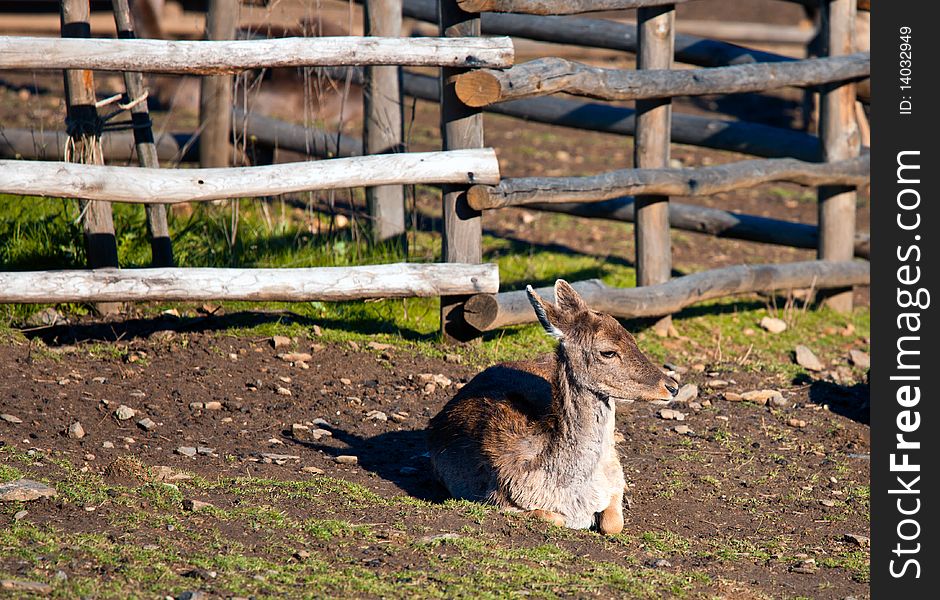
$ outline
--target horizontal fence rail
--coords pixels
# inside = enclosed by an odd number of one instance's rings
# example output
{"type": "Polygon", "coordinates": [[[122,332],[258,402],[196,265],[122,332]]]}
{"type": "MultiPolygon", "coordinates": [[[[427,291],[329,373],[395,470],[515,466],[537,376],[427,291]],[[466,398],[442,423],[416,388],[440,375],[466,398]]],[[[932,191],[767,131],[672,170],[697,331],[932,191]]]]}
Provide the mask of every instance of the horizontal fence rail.
{"type": "MultiPolygon", "coordinates": [[[[481,17],[481,25],[484,35],[504,35],[557,44],[566,44],[590,48],[599,48],[636,53],[638,48],[637,25],[601,19],[546,16],[519,14],[485,13],[481,17]]],[[[796,59],[778,54],[744,47],[734,44],[686,34],[677,33],[675,41],[675,59],[680,62],[703,67],[714,67],[753,63],[774,62],[788,62],[796,59]]],[[[426,22],[436,22],[437,0],[405,0],[403,4],[403,15],[426,22]]]]}
{"type": "Polygon", "coordinates": [[[692,0],[457,0],[458,5],[463,11],[479,13],[484,12],[517,13],[540,15],[566,15],[590,12],[625,10],[685,3],[692,0]]]}
{"type": "Polygon", "coordinates": [[[420,153],[390,154],[252,167],[196,169],[155,169],[91,165],[60,162],[0,160],[0,193],[23,195],[64,197],[116,202],[168,204],[229,198],[266,196],[302,191],[399,184],[464,183],[499,183],[498,161],[493,149],[481,149],[420,153]]]}
{"type": "Polygon", "coordinates": [[[456,94],[466,105],[478,107],[506,101],[547,95],[560,92],[606,100],[632,100],[686,96],[754,92],[792,86],[804,87],[839,81],[855,80],[870,76],[870,54],[866,52],[851,55],[786,62],[751,64],[696,70],[633,70],[600,68],[559,58],[543,58],[524,63],[503,71],[489,69],[470,72],[457,77],[456,94]]]}
{"type": "Polygon", "coordinates": [[[22,272],[0,272],[0,303],[32,303],[231,300],[232,301],[339,301],[375,298],[431,297],[449,294],[495,293],[499,286],[498,267],[494,264],[436,264],[398,263],[366,266],[299,268],[191,268],[111,269],[22,272]]]}
{"type": "Polygon", "coordinates": [[[704,196],[752,187],[771,182],[789,182],[808,186],[831,185],[862,186],[870,181],[870,155],[831,163],[812,163],[789,159],[752,160],[699,168],[625,169],[584,177],[536,177],[503,179],[497,186],[474,185],[467,193],[468,202],[473,209],[481,210],[540,203],[594,202],[606,200],[620,196],[633,195],[704,196]]]}
{"type": "MultiPolygon", "coordinates": [[[[669,223],[671,228],[712,235],[719,237],[809,249],[817,249],[819,241],[819,228],[814,225],[733,212],[721,209],[670,201],[669,208],[669,223]]],[[[588,218],[596,218],[631,223],[635,222],[635,199],[631,197],[621,197],[594,203],[540,203],[528,204],[525,208],[588,218]]],[[[854,256],[866,259],[870,259],[870,235],[856,232],[854,256]]]]}
{"type": "Polygon", "coordinates": [[[15,36],[0,36],[0,69],[76,69],[194,74],[220,74],[265,67],[365,65],[442,66],[475,68],[480,67],[504,68],[513,65],[514,52],[511,39],[507,37],[479,38],[405,38],[349,37],[292,38],[222,41],[176,41],[141,39],[107,39],[39,38],[15,36]]]}
{"type": "MultiPolygon", "coordinates": [[[[778,291],[801,288],[828,289],[870,284],[870,264],[863,261],[841,262],[808,261],[782,264],[742,265],[711,270],[676,278],[661,284],[632,288],[612,288],[595,279],[572,284],[592,309],[623,318],[655,317],[673,313],[698,302],[737,294],[778,291]]],[[[490,295],[479,295],[469,299],[464,308],[466,321],[481,332],[508,326],[535,322],[537,318],[524,290],[490,295]]],[[[538,294],[550,302],[554,301],[553,287],[536,289],[538,294]]]]}

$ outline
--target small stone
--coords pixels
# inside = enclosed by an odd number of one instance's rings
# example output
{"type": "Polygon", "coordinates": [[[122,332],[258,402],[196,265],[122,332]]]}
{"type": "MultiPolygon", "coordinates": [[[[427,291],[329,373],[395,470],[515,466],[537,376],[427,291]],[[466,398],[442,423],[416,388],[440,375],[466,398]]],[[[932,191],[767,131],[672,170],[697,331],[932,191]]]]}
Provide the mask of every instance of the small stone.
{"type": "Polygon", "coordinates": [[[210,447],[201,446],[197,446],[196,451],[197,449],[197,454],[205,456],[210,456],[215,453],[215,449],[210,447]]]}
{"type": "Polygon", "coordinates": [[[218,411],[222,410],[223,406],[220,401],[210,401],[204,403],[203,408],[208,411],[218,411]]]}
{"type": "Polygon", "coordinates": [[[50,498],[55,497],[57,493],[55,489],[42,483],[27,479],[19,479],[6,483],[0,484],[0,501],[7,502],[19,501],[24,502],[36,500],[42,498],[50,498]]]}
{"type": "Polygon", "coordinates": [[[136,415],[137,411],[127,406],[122,404],[113,412],[116,418],[123,421],[128,420],[132,418],[136,415]]]}
{"type": "Polygon", "coordinates": [[[769,403],[776,402],[778,406],[780,402],[784,400],[782,394],[776,390],[764,389],[766,390],[755,390],[746,392],[741,395],[742,400],[755,403],[761,405],[766,405],[769,403]]]}
{"type": "Polygon", "coordinates": [[[151,431],[156,427],[156,423],[152,419],[148,418],[144,418],[137,422],[138,427],[145,431],[151,431]]]}
{"type": "Polygon", "coordinates": [[[196,411],[197,410],[201,410],[205,407],[203,402],[191,402],[189,405],[190,410],[196,411]]]}
{"type": "Polygon", "coordinates": [[[0,414],[0,419],[11,424],[17,425],[18,424],[22,424],[23,421],[19,418],[13,415],[4,413],[5,414],[0,414]]]}
{"type": "Polygon", "coordinates": [[[679,411],[670,409],[662,409],[657,413],[660,418],[667,420],[671,420],[684,421],[686,416],[685,414],[679,411]]]}
{"type": "Polygon", "coordinates": [[[437,386],[432,382],[427,382],[424,386],[422,391],[424,395],[430,395],[436,392],[437,386]]]}
{"type": "Polygon", "coordinates": [[[324,419],[322,418],[314,418],[309,424],[314,425],[320,427],[327,427],[327,428],[331,427],[330,423],[324,419]]]}
{"type": "Polygon", "coordinates": [[[195,457],[197,453],[197,449],[195,447],[183,446],[176,449],[176,453],[183,456],[190,457],[195,457]]]}
{"type": "Polygon", "coordinates": [[[311,466],[306,466],[301,469],[304,473],[319,475],[323,474],[324,472],[323,470],[317,467],[311,466]]]}
{"type": "Polygon", "coordinates": [[[803,560],[795,566],[791,567],[791,571],[795,573],[806,574],[814,574],[817,570],[816,566],[816,562],[814,558],[809,558],[803,560]]]}
{"type": "Polygon", "coordinates": [[[730,402],[740,402],[744,399],[742,394],[737,393],[733,392],[724,392],[722,395],[723,399],[730,402]]]}
{"type": "Polygon", "coordinates": [[[463,357],[458,354],[449,353],[445,355],[445,361],[452,364],[463,364],[463,357]]]}
{"type": "Polygon", "coordinates": [[[115,447],[114,446],[113,442],[109,441],[104,441],[102,444],[102,448],[107,449],[112,449],[115,447]]]}
{"type": "Polygon", "coordinates": [[[776,334],[781,333],[787,329],[787,325],[782,319],[771,317],[764,317],[760,322],[760,326],[771,333],[776,334]]]}
{"type": "Polygon", "coordinates": [[[416,541],[421,545],[434,544],[441,541],[456,540],[461,538],[460,534],[452,533],[445,533],[441,534],[423,536],[416,541]]]}
{"type": "Polygon", "coordinates": [[[276,357],[286,362],[290,362],[294,363],[301,362],[310,362],[313,358],[311,354],[307,353],[295,352],[297,353],[288,353],[278,354],[276,357]]]}
{"type": "Polygon", "coordinates": [[[340,455],[335,457],[335,462],[339,464],[346,465],[354,465],[358,464],[358,457],[351,455],[340,455]]]}
{"type": "Polygon", "coordinates": [[[311,555],[309,551],[303,550],[298,550],[293,554],[293,558],[300,561],[308,559],[311,555]]]}
{"type": "Polygon", "coordinates": [[[192,499],[183,499],[182,505],[185,510],[193,512],[197,512],[202,510],[214,508],[214,506],[210,503],[198,500],[192,499]]]}
{"type": "Polygon", "coordinates": [[[648,560],[646,564],[651,568],[670,568],[673,566],[667,559],[660,558],[648,560]]]}
{"type": "Polygon", "coordinates": [[[749,327],[744,329],[743,328],[742,333],[746,336],[752,336],[756,334],[756,331],[752,328],[749,327]]]}
{"type": "Polygon", "coordinates": [[[728,381],[720,379],[711,379],[706,381],[704,385],[709,388],[717,389],[726,387],[730,384],[728,381]]]}
{"type": "Polygon", "coordinates": [[[843,539],[845,541],[857,545],[861,547],[869,547],[871,542],[869,537],[859,535],[851,534],[844,534],[843,539]]]}
{"type": "Polygon", "coordinates": [[[384,412],[376,410],[370,410],[366,415],[365,420],[371,420],[385,422],[388,420],[388,416],[384,412]]]}
{"type": "Polygon", "coordinates": [[[284,445],[283,441],[275,437],[274,437],[267,440],[269,444],[276,445],[284,445]]]}
{"type": "Polygon", "coordinates": [[[392,413],[390,417],[394,422],[398,423],[402,423],[407,420],[407,416],[401,413],[392,413]]]}
{"type": "Polygon", "coordinates": [[[725,422],[729,422],[731,419],[727,416],[723,415],[719,415],[714,418],[717,420],[725,422]]]}
{"type": "Polygon", "coordinates": [[[299,435],[305,435],[309,433],[310,429],[308,426],[301,424],[297,423],[293,423],[291,427],[291,432],[295,437],[299,435]]]}
{"type": "Polygon", "coordinates": [[[794,418],[790,418],[787,422],[788,426],[796,428],[805,428],[807,424],[806,421],[800,419],[794,418]]]}
{"type": "Polygon", "coordinates": [[[820,500],[820,504],[825,507],[829,507],[830,508],[835,506],[836,502],[832,500],[828,499],[822,499],[824,500],[820,500]]]}
{"type": "Polygon", "coordinates": [[[350,386],[352,383],[351,379],[345,378],[340,378],[339,381],[342,385],[346,386],[350,386]]]}
{"type": "Polygon", "coordinates": [[[367,344],[367,348],[378,351],[386,351],[394,347],[390,344],[381,343],[373,341],[367,344]]]}
{"type": "Polygon", "coordinates": [[[285,347],[290,346],[292,342],[290,338],[285,336],[278,336],[276,335],[271,338],[270,342],[273,348],[277,349],[285,347]]]}
{"type": "Polygon", "coordinates": [[[20,510],[13,515],[13,520],[15,521],[19,521],[23,519],[28,515],[28,511],[26,510],[20,510]]]}
{"type": "Polygon", "coordinates": [[[2,579],[0,582],[0,590],[10,592],[20,592],[25,594],[38,595],[48,595],[52,593],[53,589],[50,585],[38,582],[30,581],[7,579],[2,579]]]}
{"type": "Polygon", "coordinates": [[[699,389],[697,385],[693,384],[686,384],[681,387],[672,402],[681,403],[685,403],[694,401],[698,397],[699,389]]]}
{"type": "Polygon", "coordinates": [[[674,431],[678,434],[683,435],[688,435],[692,433],[692,430],[686,425],[681,425],[674,427],[674,431]]]}
{"type": "Polygon", "coordinates": [[[69,426],[67,432],[68,437],[74,439],[80,439],[85,436],[85,432],[80,422],[76,421],[69,426]]]}
{"type": "Polygon", "coordinates": [[[82,457],[87,461],[94,461],[97,457],[93,454],[91,453],[87,453],[82,457]]]}
{"type": "Polygon", "coordinates": [[[691,369],[695,372],[701,373],[705,372],[706,368],[706,365],[702,363],[697,363],[692,365],[691,369]]]}
{"type": "Polygon", "coordinates": [[[866,369],[870,368],[870,358],[869,354],[859,350],[853,349],[849,353],[850,360],[853,365],[862,369],[866,369]]]}
{"type": "Polygon", "coordinates": [[[291,396],[292,392],[288,389],[284,387],[280,386],[279,385],[276,389],[276,393],[279,395],[286,396],[291,396]]]}
{"type": "Polygon", "coordinates": [[[285,464],[289,460],[299,460],[301,456],[295,455],[290,455],[271,453],[262,453],[260,455],[265,462],[272,462],[276,464],[281,465],[285,464]]]}
{"type": "Polygon", "coordinates": [[[798,345],[795,349],[795,359],[798,364],[808,370],[818,372],[824,370],[824,365],[808,347],[804,345],[798,345]]]}

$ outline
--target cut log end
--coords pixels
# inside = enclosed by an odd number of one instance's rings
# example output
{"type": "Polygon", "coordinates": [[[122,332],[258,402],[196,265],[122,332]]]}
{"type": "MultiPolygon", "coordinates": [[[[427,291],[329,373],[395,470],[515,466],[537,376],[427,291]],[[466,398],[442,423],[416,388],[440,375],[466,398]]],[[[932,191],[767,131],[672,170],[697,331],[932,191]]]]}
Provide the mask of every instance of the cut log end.
{"type": "Polygon", "coordinates": [[[499,314],[499,303],[496,295],[492,294],[477,294],[468,299],[464,305],[464,319],[466,323],[480,331],[484,331],[488,330],[499,314]]]}
{"type": "Polygon", "coordinates": [[[458,7],[465,12],[470,13],[492,12],[495,7],[496,3],[494,0],[457,0],[458,7]]]}
{"type": "Polygon", "coordinates": [[[498,102],[501,96],[501,87],[499,81],[492,73],[477,70],[465,73],[457,77],[455,83],[455,91],[458,98],[466,105],[472,107],[483,107],[498,102]]]}
{"type": "Polygon", "coordinates": [[[499,207],[493,200],[491,192],[491,186],[485,185],[474,185],[468,189],[466,196],[467,201],[471,208],[479,211],[499,207]]]}

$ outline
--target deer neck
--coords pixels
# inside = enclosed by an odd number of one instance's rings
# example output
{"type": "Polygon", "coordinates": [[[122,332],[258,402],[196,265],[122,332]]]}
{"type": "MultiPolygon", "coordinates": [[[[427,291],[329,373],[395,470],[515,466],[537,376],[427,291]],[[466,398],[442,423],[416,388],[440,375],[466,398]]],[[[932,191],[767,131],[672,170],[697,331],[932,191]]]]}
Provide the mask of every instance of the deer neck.
{"type": "Polygon", "coordinates": [[[574,372],[563,347],[559,346],[557,354],[557,365],[553,390],[552,408],[549,425],[554,434],[546,448],[545,461],[552,471],[574,483],[585,480],[591,476],[604,453],[613,443],[613,429],[615,413],[615,400],[601,396],[584,385],[574,372]]]}

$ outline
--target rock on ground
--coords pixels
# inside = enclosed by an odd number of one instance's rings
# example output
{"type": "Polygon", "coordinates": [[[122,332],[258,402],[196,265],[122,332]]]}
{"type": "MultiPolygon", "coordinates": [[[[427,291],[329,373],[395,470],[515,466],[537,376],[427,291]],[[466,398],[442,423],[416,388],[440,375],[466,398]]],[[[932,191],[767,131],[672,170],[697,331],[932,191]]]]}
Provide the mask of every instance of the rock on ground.
{"type": "Polygon", "coordinates": [[[798,364],[808,370],[817,372],[825,369],[824,365],[808,347],[804,345],[798,345],[795,349],[795,359],[798,364]]]}
{"type": "Polygon", "coordinates": [[[781,333],[787,329],[787,325],[782,319],[771,317],[765,317],[760,321],[760,326],[771,333],[776,334],[781,333]]]}
{"type": "Polygon", "coordinates": [[[51,498],[57,495],[56,489],[42,483],[27,479],[19,479],[4,484],[0,484],[0,501],[8,502],[17,501],[31,501],[43,498],[51,498]]]}

